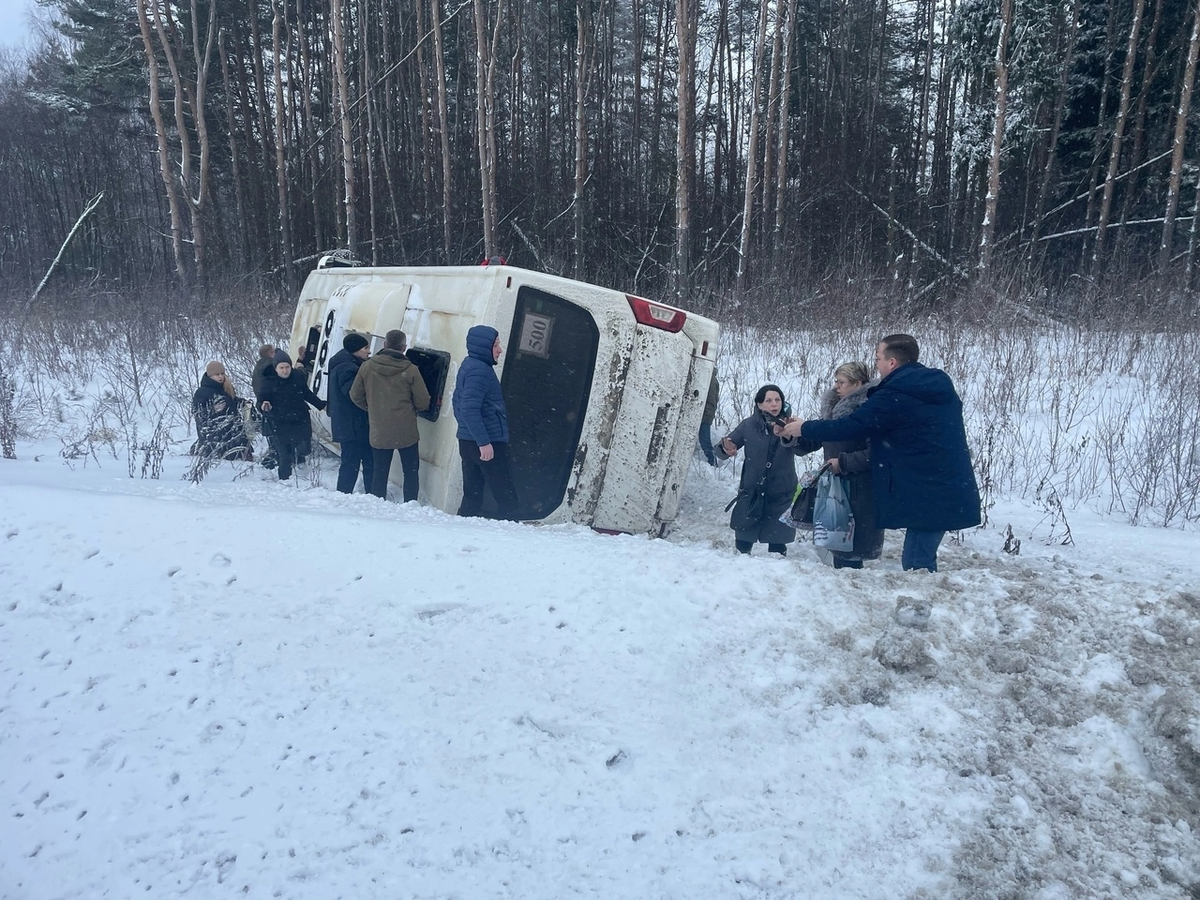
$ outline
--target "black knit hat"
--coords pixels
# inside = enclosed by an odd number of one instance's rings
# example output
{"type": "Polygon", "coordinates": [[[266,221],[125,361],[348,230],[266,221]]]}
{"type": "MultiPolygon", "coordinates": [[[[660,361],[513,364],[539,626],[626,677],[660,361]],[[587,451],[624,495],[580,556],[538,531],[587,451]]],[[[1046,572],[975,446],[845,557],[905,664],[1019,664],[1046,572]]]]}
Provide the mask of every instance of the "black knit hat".
{"type": "Polygon", "coordinates": [[[276,349],[273,359],[273,365],[278,365],[282,363],[292,364],[292,359],[286,351],[282,349],[276,349]]]}
{"type": "Polygon", "coordinates": [[[343,339],[343,347],[347,352],[352,354],[364,348],[369,346],[369,340],[362,335],[357,333],[347,333],[343,339]]]}

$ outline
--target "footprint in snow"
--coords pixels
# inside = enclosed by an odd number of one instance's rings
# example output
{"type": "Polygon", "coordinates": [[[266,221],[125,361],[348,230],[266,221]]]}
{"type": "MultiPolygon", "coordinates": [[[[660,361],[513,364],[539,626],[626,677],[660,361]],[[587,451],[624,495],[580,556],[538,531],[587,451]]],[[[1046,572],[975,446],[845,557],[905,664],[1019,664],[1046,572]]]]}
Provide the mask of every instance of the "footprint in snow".
{"type": "Polygon", "coordinates": [[[211,558],[211,563],[216,566],[227,567],[231,564],[231,559],[222,553],[217,553],[211,558]]]}
{"type": "Polygon", "coordinates": [[[180,566],[173,566],[168,569],[166,573],[168,577],[172,577],[182,570],[180,566]]]}

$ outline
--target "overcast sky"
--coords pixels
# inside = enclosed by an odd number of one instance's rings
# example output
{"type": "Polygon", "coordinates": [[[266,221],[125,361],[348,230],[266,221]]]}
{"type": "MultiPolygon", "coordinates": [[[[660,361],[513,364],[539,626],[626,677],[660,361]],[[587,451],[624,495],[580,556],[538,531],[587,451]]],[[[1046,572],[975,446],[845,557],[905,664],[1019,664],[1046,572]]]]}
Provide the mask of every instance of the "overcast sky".
{"type": "Polygon", "coordinates": [[[29,34],[30,9],[34,7],[34,0],[0,0],[0,45],[20,45],[29,34]]]}

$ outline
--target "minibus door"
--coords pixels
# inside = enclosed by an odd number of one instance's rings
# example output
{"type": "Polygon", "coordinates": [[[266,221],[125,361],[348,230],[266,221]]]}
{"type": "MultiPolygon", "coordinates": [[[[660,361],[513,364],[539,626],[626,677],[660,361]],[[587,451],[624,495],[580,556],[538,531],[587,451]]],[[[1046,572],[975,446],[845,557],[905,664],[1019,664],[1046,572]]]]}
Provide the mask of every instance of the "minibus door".
{"type": "MultiPolygon", "coordinates": [[[[590,312],[561,298],[528,286],[519,288],[511,333],[503,365],[502,388],[508,416],[512,473],[518,499],[518,519],[527,520],[543,519],[561,505],[568,485],[587,410],[599,344],[599,330],[590,312]]],[[[489,492],[485,500],[485,512],[495,512],[494,501],[489,492]]]]}

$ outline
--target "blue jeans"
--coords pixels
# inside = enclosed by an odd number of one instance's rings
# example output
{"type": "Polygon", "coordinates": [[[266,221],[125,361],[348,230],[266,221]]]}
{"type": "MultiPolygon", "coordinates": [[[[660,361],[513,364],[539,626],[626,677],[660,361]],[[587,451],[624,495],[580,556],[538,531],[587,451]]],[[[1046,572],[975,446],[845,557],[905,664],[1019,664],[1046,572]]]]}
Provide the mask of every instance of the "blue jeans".
{"type": "Polygon", "coordinates": [[[937,572],[937,550],[944,535],[945,531],[925,531],[909,528],[906,532],[902,553],[902,569],[907,570],[926,569],[932,572],[937,572]]]}

